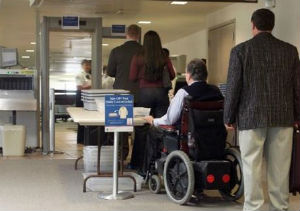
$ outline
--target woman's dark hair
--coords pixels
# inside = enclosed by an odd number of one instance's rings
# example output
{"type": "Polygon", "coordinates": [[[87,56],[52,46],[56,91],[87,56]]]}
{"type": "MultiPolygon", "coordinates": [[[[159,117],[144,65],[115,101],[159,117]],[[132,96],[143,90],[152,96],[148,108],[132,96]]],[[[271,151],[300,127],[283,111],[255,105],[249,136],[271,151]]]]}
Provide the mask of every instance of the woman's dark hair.
{"type": "Polygon", "coordinates": [[[258,30],[263,31],[272,31],[274,27],[275,23],[275,16],[273,12],[267,9],[257,9],[253,14],[251,20],[254,25],[258,30]]]}
{"type": "Polygon", "coordinates": [[[140,53],[138,54],[143,58],[145,65],[145,67],[144,78],[149,81],[155,81],[162,80],[162,77],[164,68],[166,61],[166,57],[163,52],[162,47],[161,41],[159,35],[154,31],[148,31],[144,36],[144,41],[142,49],[140,53]]]}

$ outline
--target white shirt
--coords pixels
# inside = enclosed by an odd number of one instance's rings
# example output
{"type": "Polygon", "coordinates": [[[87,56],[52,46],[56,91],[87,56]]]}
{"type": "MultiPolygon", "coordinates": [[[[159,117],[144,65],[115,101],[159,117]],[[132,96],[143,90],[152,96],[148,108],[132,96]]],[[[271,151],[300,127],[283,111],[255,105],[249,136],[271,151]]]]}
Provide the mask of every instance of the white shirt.
{"type": "Polygon", "coordinates": [[[113,89],[114,80],[115,79],[107,75],[102,75],[102,88],[105,89],[113,89]]]}
{"type": "Polygon", "coordinates": [[[89,73],[85,73],[87,72],[83,71],[77,75],[76,78],[76,85],[78,86],[91,85],[91,74],[89,73]]]}
{"type": "Polygon", "coordinates": [[[154,126],[165,125],[173,125],[180,119],[183,107],[185,97],[189,95],[188,94],[185,90],[181,88],[178,91],[172,100],[166,114],[160,118],[157,118],[153,120],[153,122],[154,126]]]}

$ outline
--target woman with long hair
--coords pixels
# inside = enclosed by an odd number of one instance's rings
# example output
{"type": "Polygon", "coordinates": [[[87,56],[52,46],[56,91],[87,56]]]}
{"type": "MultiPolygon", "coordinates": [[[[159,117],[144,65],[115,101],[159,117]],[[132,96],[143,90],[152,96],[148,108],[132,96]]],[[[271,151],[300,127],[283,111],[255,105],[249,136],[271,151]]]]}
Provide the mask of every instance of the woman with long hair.
{"type": "Polygon", "coordinates": [[[132,59],[129,79],[133,81],[139,81],[139,104],[138,106],[151,108],[151,114],[156,118],[163,116],[167,111],[169,104],[168,92],[168,88],[164,86],[163,77],[168,77],[167,81],[168,80],[173,80],[175,77],[175,72],[172,64],[168,56],[166,56],[162,48],[161,40],[158,34],[154,31],[148,31],[144,36],[144,41],[142,49],[132,59]],[[168,74],[163,74],[165,70],[168,74]]]}

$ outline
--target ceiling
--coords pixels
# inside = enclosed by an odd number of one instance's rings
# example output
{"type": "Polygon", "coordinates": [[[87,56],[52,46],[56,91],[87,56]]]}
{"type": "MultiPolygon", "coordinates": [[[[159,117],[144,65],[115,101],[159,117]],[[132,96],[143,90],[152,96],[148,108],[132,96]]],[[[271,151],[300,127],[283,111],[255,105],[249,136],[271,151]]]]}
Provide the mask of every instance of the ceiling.
{"type": "MultiPolygon", "coordinates": [[[[160,35],[163,43],[173,41],[189,34],[200,30],[205,27],[205,16],[210,13],[229,5],[231,3],[218,3],[190,2],[186,5],[182,6],[173,6],[168,2],[144,0],[44,0],[43,5],[39,8],[40,16],[53,16],[74,15],[84,17],[103,17],[103,26],[110,26],[113,24],[124,24],[128,25],[143,20],[149,20],[153,24],[145,25],[141,25],[143,33],[151,29],[157,31],[160,35]]],[[[25,66],[34,66],[34,53],[25,52],[26,49],[33,49],[36,47],[29,42],[35,41],[35,32],[36,8],[29,8],[29,0],[0,0],[0,45],[7,47],[14,47],[18,48],[19,56],[25,55],[29,55],[31,59],[20,59],[20,63],[25,66]]],[[[78,69],[78,65],[81,59],[90,57],[91,45],[90,35],[86,33],[63,32],[53,32],[50,36],[50,53],[51,69],[53,73],[72,73],[73,69],[78,69]]],[[[103,43],[110,44],[107,46],[103,46],[103,63],[107,63],[107,58],[111,49],[124,42],[124,40],[103,39],[103,43]]]]}

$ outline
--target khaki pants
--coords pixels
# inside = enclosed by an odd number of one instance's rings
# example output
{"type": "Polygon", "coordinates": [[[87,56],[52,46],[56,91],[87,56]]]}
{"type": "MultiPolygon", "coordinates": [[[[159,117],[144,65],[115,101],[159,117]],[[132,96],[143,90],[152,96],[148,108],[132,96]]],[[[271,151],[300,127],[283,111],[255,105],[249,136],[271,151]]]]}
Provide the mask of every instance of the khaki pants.
{"type": "Polygon", "coordinates": [[[292,143],[293,127],[273,127],[271,128],[262,128],[250,130],[243,130],[239,131],[239,139],[243,165],[243,171],[245,190],[245,194],[244,211],[256,211],[260,210],[264,203],[264,199],[262,183],[262,173],[263,155],[265,156],[267,167],[267,175],[268,193],[270,200],[270,211],[283,211],[288,210],[289,200],[289,174],[292,149],[292,143]]]}

